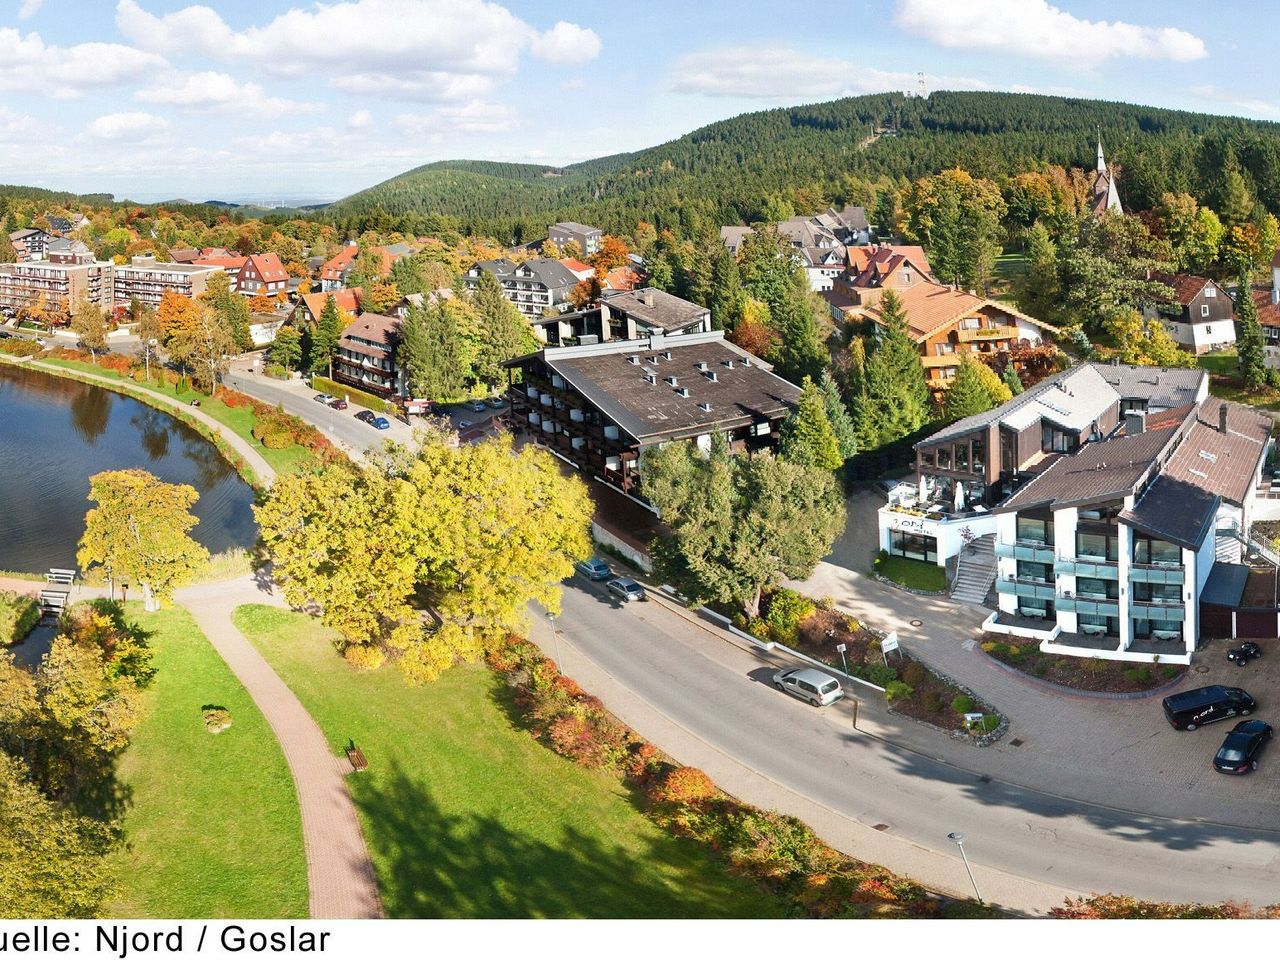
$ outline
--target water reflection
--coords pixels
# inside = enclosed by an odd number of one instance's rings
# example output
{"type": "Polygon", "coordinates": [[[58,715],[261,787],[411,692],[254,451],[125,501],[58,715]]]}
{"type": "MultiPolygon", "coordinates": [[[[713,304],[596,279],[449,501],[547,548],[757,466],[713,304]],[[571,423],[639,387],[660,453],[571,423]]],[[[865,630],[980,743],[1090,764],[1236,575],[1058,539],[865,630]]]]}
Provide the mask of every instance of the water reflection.
{"type": "Polygon", "coordinates": [[[44,570],[51,566],[72,566],[88,503],[89,476],[100,471],[141,467],[168,482],[192,484],[201,494],[193,511],[200,520],[192,535],[214,553],[235,546],[251,546],[257,536],[252,514],[253,493],[212,445],[191,428],[134,399],[25,368],[0,366],[0,569],[44,570]]]}
{"type": "Polygon", "coordinates": [[[80,388],[73,397],[70,403],[72,422],[80,436],[90,444],[94,445],[106,429],[110,418],[112,402],[116,394],[86,385],[79,385],[80,388]]]}

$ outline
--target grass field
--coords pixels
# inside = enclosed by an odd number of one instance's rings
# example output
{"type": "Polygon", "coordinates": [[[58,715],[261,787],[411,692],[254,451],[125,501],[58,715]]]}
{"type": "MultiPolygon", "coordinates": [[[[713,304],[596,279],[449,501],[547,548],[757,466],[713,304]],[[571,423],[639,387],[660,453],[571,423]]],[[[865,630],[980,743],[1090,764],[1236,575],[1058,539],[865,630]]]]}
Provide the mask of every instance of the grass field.
{"type": "Polygon", "coordinates": [[[931,592],[941,592],[948,588],[945,569],[934,564],[902,557],[885,555],[878,558],[874,566],[875,572],[888,579],[913,589],[931,592]]]}
{"type": "Polygon", "coordinates": [[[216,398],[212,398],[189,387],[180,390],[176,385],[134,381],[128,377],[83,361],[60,359],[42,359],[41,363],[87,373],[118,381],[137,390],[160,394],[186,403],[199,398],[201,411],[228,427],[253,446],[272,468],[279,473],[291,473],[315,468],[317,464],[315,456],[308,448],[296,444],[287,448],[278,450],[266,448],[254,438],[251,431],[257,421],[250,407],[229,407],[216,398]]]}
{"type": "Polygon", "coordinates": [[[1238,357],[1234,349],[1200,355],[1197,361],[1199,366],[1210,372],[1210,393],[1225,400],[1241,403],[1269,410],[1280,410],[1280,390],[1265,386],[1255,391],[1247,391],[1238,377],[1238,357]]]}
{"type": "Polygon", "coordinates": [[[278,743],[260,712],[185,610],[177,607],[150,615],[131,602],[129,612],[151,635],[158,674],[146,692],[148,713],[118,765],[118,779],[125,796],[125,845],[119,856],[120,900],[107,908],[109,916],[165,918],[212,917],[307,917],[308,901],[305,859],[295,790],[278,743]],[[205,731],[201,709],[208,704],[230,709],[234,724],[216,736],[205,731]]]}
{"type": "Polygon", "coordinates": [[[235,621],[312,713],[337,752],[353,739],[370,761],[369,771],[349,778],[388,914],[393,917],[755,917],[779,915],[779,905],[754,886],[727,873],[703,847],[665,834],[638,812],[631,795],[611,776],[582,769],[546,749],[513,723],[506,686],[482,666],[453,668],[434,684],[410,688],[392,666],[372,673],[355,673],[335,652],[326,630],[310,617],[270,607],[249,606],[238,609],[235,621]]]}

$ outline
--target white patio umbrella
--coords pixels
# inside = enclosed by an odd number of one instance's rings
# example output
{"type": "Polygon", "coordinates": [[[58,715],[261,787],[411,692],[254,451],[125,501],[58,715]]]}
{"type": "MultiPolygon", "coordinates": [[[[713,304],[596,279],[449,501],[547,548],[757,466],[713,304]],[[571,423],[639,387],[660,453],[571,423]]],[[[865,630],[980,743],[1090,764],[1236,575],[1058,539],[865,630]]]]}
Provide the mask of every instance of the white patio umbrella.
{"type": "Polygon", "coordinates": [[[964,509],[965,503],[965,494],[962,482],[957,481],[954,486],[954,509],[958,512],[964,509]]]}

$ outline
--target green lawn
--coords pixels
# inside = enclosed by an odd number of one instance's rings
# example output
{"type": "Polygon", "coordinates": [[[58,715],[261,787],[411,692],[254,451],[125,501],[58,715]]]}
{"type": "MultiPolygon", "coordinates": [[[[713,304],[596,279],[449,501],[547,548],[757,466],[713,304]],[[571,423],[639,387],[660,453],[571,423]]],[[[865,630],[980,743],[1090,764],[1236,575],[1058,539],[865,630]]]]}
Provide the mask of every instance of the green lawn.
{"type": "Polygon", "coordinates": [[[305,859],[295,789],[279,745],[259,710],[185,610],[177,607],[154,614],[143,613],[140,604],[130,603],[128,613],[150,632],[158,674],[146,692],[148,713],[118,765],[118,778],[125,801],[125,845],[119,856],[120,899],[107,910],[110,916],[162,918],[221,917],[307,917],[308,899],[305,859]],[[201,713],[205,705],[221,705],[231,711],[233,726],[217,736],[206,732],[201,713]]]}
{"type": "Polygon", "coordinates": [[[1200,355],[1197,359],[1198,366],[1210,372],[1210,392],[1219,398],[1270,410],[1280,410],[1280,390],[1265,386],[1255,391],[1247,391],[1238,377],[1237,352],[1233,349],[1200,355]]]}
{"type": "Polygon", "coordinates": [[[412,689],[393,667],[357,674],[334,652],[329,632],[310,617],[256,604],[238,609],[235,624],[255,644],[317,720],[337,752],[353,739],[369,760],[370,769],[349,779],[376,869],[387,913],[393,917],[777,917],[781,906],[748,882],[729,875],[703,847],[665,834],[637,810],[632,796],[611,776],[582,769],[546,749],[513,722],[507,687],[484,666],[454,668],[434,684],[412,689]]]}
{"type": "Polygon", "coordinates": [[[875,562],[875,571],[885,578],[914,589],[933,592],[941,592],[946,590],[947,582],[945,569],[934,564],[902,557],[881,555],[875,562]]]}
{"type": "Polygon", "coordinates": [[[166,383],[162,386],[157,382],[139,382],[110,370],[81,361],[61,359],[41,359],[43,363],[113,379],[138,390],[161,394],[185,403],[199,397],[201,411],[228,427],[252,445],[271,467],[279,473],[291,473],[315,468],[317,463],[314,453],[299,444],[280,450],[269,449],[254,438],[251,432],[256,420],[250,407],[229,407],[216,398],[211,398],[189,386],[184,389],[166,383]]]}

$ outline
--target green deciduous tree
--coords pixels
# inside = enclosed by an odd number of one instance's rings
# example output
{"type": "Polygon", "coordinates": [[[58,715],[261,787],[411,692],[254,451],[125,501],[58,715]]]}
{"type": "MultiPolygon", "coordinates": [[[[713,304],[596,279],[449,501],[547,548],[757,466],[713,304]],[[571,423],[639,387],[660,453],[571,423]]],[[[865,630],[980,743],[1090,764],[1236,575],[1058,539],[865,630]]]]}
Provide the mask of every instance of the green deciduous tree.
{"type": "Polygon", "coordinates": [[[1037,221],[1027,232],[1027,269],[1014,283],[1014,294],[1020,309],[1031,316],[1052,323],[1059,311],[1059,293],[1057,248],[1044,224],[1037,221]]]}
{"type": "Polygon", "coordinates": [[[975,177],[961,169],[952,169],[914,182],[903,197],[904,231],[908,239],[924,244],[928,251],[934,274],[944,283],[954,283],[963,287],[985,290],[993,275],[995,262],[1001,251],[1002,222],[1007,209],[999,188],[993,181],[975,177]]]}
{"type": "Polygon", "coordinates": [[[655,548],[660,569],[693,598],[738,604],[750,616],[758,616],[761,592],[787,578],[806,578],[843,529],[846,512],[834,477],[829,470],[795,464],[780,458],[733,457],[723,436],[716,435],[709,456],[702,456],[688,444],[672,444],[645,453],[641,467],[647,494],[673,532],[655,548]]]}
{"type": "Polygon", "coordinates": [[[804,377],[802,392],[796,407],[789,415],[782,426],[779,452],[787,460],[796,464],[834,470],[842,466],[845,458],[841,454],[838,440],[827,414],[826,401],[823,392],[809,377],[804,377]]]}
{"type": "Polygon", "coordinates": [[[97,354],[107,348],[107,321],[102,309],[85,297],[81,297],[73,306],[71,314],[71,329],[78,335],[80,346],[89,351],[95,363],[97,354]]]}
{"type": "Polygon", "coordinates": [[[76,556],[81,567],[102,566],[114,583],[131,582],[140,586],[147,611],[154,611],[169,600],[175,588],[188,582],[207,562],[209,553],[188,534],[199,521],[189,511],[199,497],[195,489],[187,485],[164,483],[146,471],[134,469],[99,473],[90,478],[89,499],[98,505],[86,513],[86,528],[76,556]]]}
{"type": "Polygon", "coordinates": [[[269,349],[270,359],[275,363],[290,371],[298,367],[302,359],[302,333],[293,327],[285,326],[279,329],[269,349]]]}
{"type": "Polygon", "coordinates": [[[234,331],[211,305],[202,303],[190,316],[190,324],[170,338],[168,348],[171,356],[193,372],[193,381],[212,395],[216,395],[220,377],[228,369],[231,357],[237,348],[234,331]]]}

